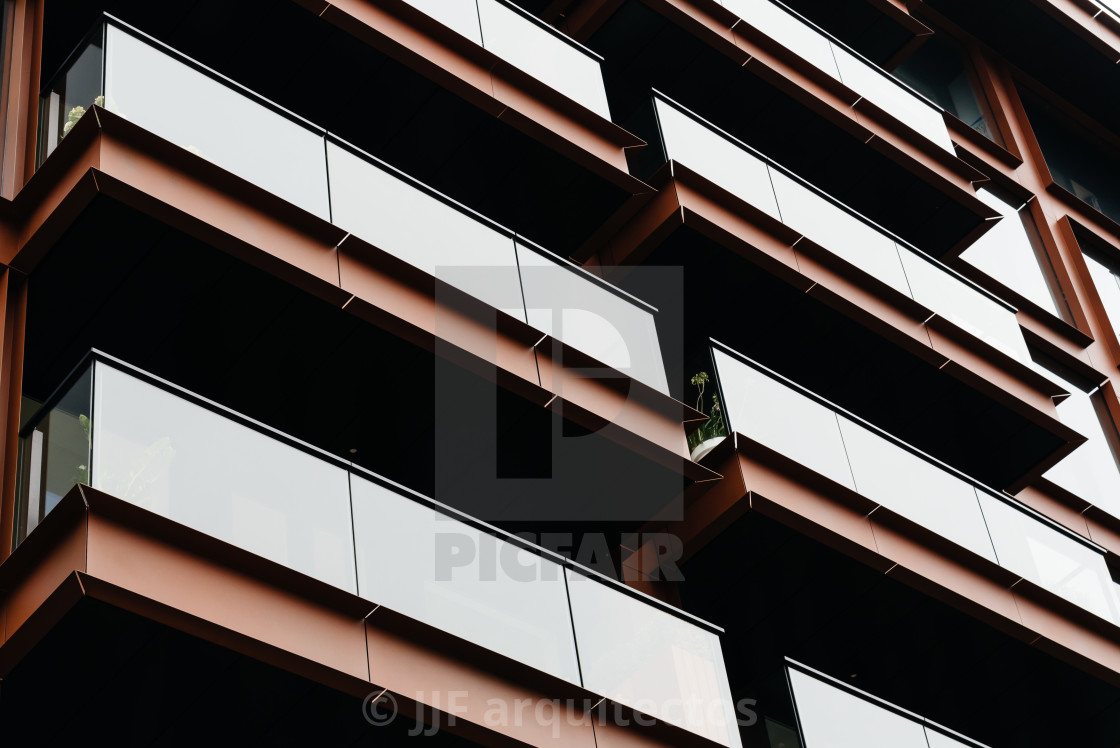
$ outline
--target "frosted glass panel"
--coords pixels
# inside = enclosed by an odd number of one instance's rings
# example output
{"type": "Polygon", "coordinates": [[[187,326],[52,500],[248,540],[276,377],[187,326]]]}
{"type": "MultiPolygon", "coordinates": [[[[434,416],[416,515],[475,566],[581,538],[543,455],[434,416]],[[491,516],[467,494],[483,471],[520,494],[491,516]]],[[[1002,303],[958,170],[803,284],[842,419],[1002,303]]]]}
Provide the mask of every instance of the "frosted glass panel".
{"type": "Polygon", "coordinates": [[[940,732],[926,727],[926,736],[929,748],[974,748],[974,744],[962,742],[940,732]]]}
{"type": "Polygon", "coordinates": [[[576,684],[579,676],[562,567],[483,532],[370,481],[352,475],[353,507],[359,575],[359,594],[366,599],[576,684]]]}
{"type": "Polygon", "coordinates": [[[608,698],[732,748],[741,746],[719,638],[695,625],[568,569],[571,606],[585,687],[608,698]]]}
{"type": "Polygon", "coordinates": [[[484,46],[506,61],[606,119],[611,119],[599,61],[505,5],[495,0],[477,0],[484,46]]]}
{"type": "Polygon", "coordinates": [[[982,506],[1001,565],[1065,599],[1107,620],[1120,625],[1115,583],[1111,580],[1103,555],[1033,517],[1016,510],[995,497],[980,493],[982,506]]]}
{"type": "Polygon", "coordinates": [[[483,43],[479,22],[478,13],[475,0],[404,0],[409,4],[425,13],[479,45],[483,43]]]}
{"type": "Polygon", "coordinates": [[[517,248],[529,324],[605,364],[666,394],[669,390],[653,315],[649,310],[631,302],[583,275],[584,271],[566,266],[518,242],[517,248]]]}
{"type": "Polygon", "coordinates": [[[1069,397],[1056,405],[1060,421],[1088,439],[1042,476],[1116,517],[1120,517],[1120,469],[1105,430],[1115,430],[1112,422],[1101,402],[1099,393],[1088,393],[1043,366],[1032,361],[1032,367],[1070,393],[1069,397]]]}
{"type": "Polygon", "coordinates": [[[497,308],[525,320],[513,238],[464,212],[455,209],[426,192],[336,143],[328,142],[327,147],[332,188],[331,197],[335,224],[379,248],[497,308]]]}
{"type": "Polygon", "coordinates": [[[839,74],[829,41],[813,28],[785,10],[766,0],[722,0],[723,5],[743,19],[749,24],[780,44],[831,76],[838,78],[839,74]]]}
{"type": "Polygon", "coordinates": [[[1014,313],[944,269],[904,247],[899,246],[899,251],[910,287],[916,300],[969,333],[1018,360],[1026,363],[1032,360],[1014,313]]]}
{"type": "Polygon", "coordinates": [[[346,590],[356,592],[347,471],[107,365],[97,363],[94,377],[95,403],[92,485],[97,489],[209,535],[346,590]]]}
{"type": "Polygon", "coordinates": [[[776,169],[771,169],[771,176],[783,222],[821,246],[908,296],[910,291],[893,239],[776,169]]]}
{"type": "Polygon", "coordinates": [[[843,416],[839,416],[840,428],[855,480],[855,489],[862,495],[964,547],[995,563],[996,559],[973,486],[934,464],[902,448],[843,416]]]}
{"type": "Polygon", "coordinates": [[[668,158],[684,165],[772,217],[780,218],[769,174],[769,170],[765,162],[673,106],[659,99],[654,99],[661,132],[668,158]]]}
{"type": "Polygon", "coordinates": [[[924,728],[921,724],[795,669],[788,670],[805,748],[928,748],[924,728]]]}
{"type": "Polygon", "coordinates": [[[107,29],[106,91],[105,108],[322,218],[330,220],[323,136],[247,97],[244,92],[212,78],[110,24],[107,29]]]}
{"type": "Polygon", "coordinates": [[[817,402],[717,349],[712,351],[725,405],[725,415],[731,430],[754,440],[850,488],[855,488],[835,412],[817,402]]]}
{"type": "Polygon", "coordinates": [[[951,153],[955,151],[940,111],[903,86],[888,74],[876,69],[837,45],[833,44],[832,48],[843,83],[896,119],[951,153]]]}
{"type": "Polygon", "coordinates": [[[1056,316],[1061,315],[1022,218],[1017,210],[987,190],[982,189],[977,192],[977,197],[986,204],[1000,212],[1003,217],[965,251],[960,255],[962,259],[1056,316]]]}

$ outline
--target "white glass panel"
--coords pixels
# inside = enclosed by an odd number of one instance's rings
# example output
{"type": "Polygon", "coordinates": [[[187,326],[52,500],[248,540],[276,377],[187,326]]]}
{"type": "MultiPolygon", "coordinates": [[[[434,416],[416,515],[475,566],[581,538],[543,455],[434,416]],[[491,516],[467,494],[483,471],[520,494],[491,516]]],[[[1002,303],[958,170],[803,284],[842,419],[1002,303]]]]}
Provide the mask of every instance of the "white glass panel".
{"type": "Polygon", "coordinates": [[[1120,468],[1114,455],[1105,428],[1113,429],[1112,420],[1098,410],[1100,394],[1090,394],[1033,360],[1030,365],[1039,373],[1048,378],[1071,394],[1056,407],[1059,418],[1063,424],[1073,429],[1088,439],[1042,476],[1111,514],[1120,518],[1120,468]]]}
{"type": "Polygon", "coordinates": [[[947,271],[904,247],[899,246],[899,252],[913,296],[919,302],[973,335],[1025,364],[1031,360],[1026,344],[1014,313],[947,271]]]}
{"type": "Polygon", "coordinates": [[[927,727],[925,730],[929,748],[973,748],[974,744],[962,742],[940,732],[927,727]]]}
{"type": "Polygon", "coordinates": [[[783,222],[821,246],[908,296],[910,291],[894,241],[882,233],[778,170],[770,169],[771,177],[783,222]]]}
{"type": "Polygon", "coordinates": [[[1056,316],[1060,313],[1021,216],[1017,210],[987,190],[982,189],[977,192],[977,197],[986,204],[1000,212],[1003,218],[960,255],[962,259],[1056,316]]]}
{"type": "Polygon", "coordinates": [[[184,148],[322,218],[330,220],[323,136],[250,99],[242,92],[211,78],[111,25],[107,32],[106,108],[165,139],[184,148]]]}
{"type": "Polygon", "coordinates": [[[335,224],[383,250],[519,319],[525,320],[513,238],[458,210],[339,145],[328,142],[333,218],[335,224]]]}
{"type": "Polygon", "coordinates": [[[498,56],[606,119],[611,119],[599,61],[545,29],[539,26],[496,0],[477,0],[484,46],[498,56]]]}
{"type": "Polygon", "coordinates": [[[840,428],[855,481],[855,489],[862,495],[962,546],[992,561],[996,560],[973,486],[843,416],[839,416],[840,428]]]}
{"type": "Polygon", "coordinates": [[[729,427],[734,431],[756,441],[849,488],[855,488],[835,412],[717,349],[713,353],[729,427]]]}
{"type": "Polygon", "coordinates": [[[356,592],[348,480],[347,471],[104,364],[97,364],[95,372],[94,457],[93,486],[111,495],[348,591],[356,592]]]}
{"type": "Polygon", "coordinates": [[[1084,259],[1092,277],[1094,285],[1103,305],[1110,324],[1115,334],[1120,336],[1120,279],[1111,269],[1092,257],[1084,254],[1084,259]]]}
{"type": "Polygon", "coordinates": [[[985,493],[979,494],[989,530],[1002,566],[1071,602],[1113,623],[1120,624],[1114,587],[1103,556],[1030,515],[1014,508],[1002,501],[985,493]]]}
{"type": "Polygon", "coordinates": [[[669,392],[654,319],[650,311],[608,290],[576,269],[566,267],[519,243],[518,252],[529,324],[583,353],[664,393],[669,392]]]}
{"type": "Polygon", "coordinates": [[[901,85],[889,75],[877,70],[841,47],[833,44],[832,49],[843,83],[896,119],[905,124],[950,153],[955,152],[941,112],[901,85]]]}
{"type": "Polygon", "coordinates": [[[732,748],[741,746],[719,637],[688,622],[599,582],[569,570],[569,593],[585,688],[591,691],[732,748]]]}
{"type": "Polygon", "coordinates": [[[1072,395],[1057,406],[1058,416],[1063,423],[1089,439],[1084,443],[1043,475],[1047,478],[1116,517],[1120,517],[1120,471],[1091,396],[1066,383],[1072,395]]]}
{"type": "Polygon", "coordinates": [[[452,518],[356,475],[352,477],[354,522],[359,574],[359,593],[362,597],[578,685],[579,675],[562,567],[452,518]]]}
{"type": "Polygon", "coordinates": [[[480,45],[482,41],[477,8],[475,0],[404,0],[409,4],[454,30],[463,36],[480,45]]]}
{"type": "Polygon", "coordinates": [[[723,0],[723,5],[736,14],[753,27],[831,76],[838,78],[839,74],[828,39],[813,28],[768,0],[723,0]]]}
{"type": "Polygon", "coordinates": [[[765,162],[664,101],[657,99],[655,105],[662,135],[668,157],[684,165],[774,218],[780,218],[767,166],[765,162]]]}
{"type": "Polygon", "coordinates": [[[927,748],[924,727],[918,723],[791,667],[788,671],[790,677],[798,718],[805,743],[804,748],[927,748]]]}

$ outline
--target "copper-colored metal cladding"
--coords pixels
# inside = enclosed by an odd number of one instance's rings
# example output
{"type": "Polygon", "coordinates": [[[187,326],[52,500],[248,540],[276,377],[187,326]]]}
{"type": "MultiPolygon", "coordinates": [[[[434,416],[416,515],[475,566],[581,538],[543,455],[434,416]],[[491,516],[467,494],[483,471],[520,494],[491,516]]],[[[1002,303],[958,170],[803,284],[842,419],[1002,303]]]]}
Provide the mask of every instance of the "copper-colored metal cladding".
{"type": "Polygon", "coordinates": [[[295,0],[349,34],[373,46],[481,108],[633,194],[647,192],[649,188],[627,171],[625,150],[644,146],[644,142],[621,128],[562,95],[401,0],[374,3],[369,0],[340,0],[329,4],[318,0],[295,0]]]}
{"type": "Polygon", "coordinates": [[[683,520],[654,523],[675,533],[683,541],[685,561],[746,512],[757,511],[983,621],[1032,646],[1037,647],[1112,684],[1120,686],[1120,627],[1113,625],[882,506],[752,440],[736,434],[719,445],[704,459],[725,477],[717,483],[694,486],[686,494],[689,510],[683,520]]]}
{"type": "Polygon", "coordinates": [[[1120,62],[1120,21],[1102,9],[1090,0],[1031,0],[1035,4],[1058,22],[1075,33],[1090,46],[1113,62],[1120,62]]]}
{"type": "Polygon", "coordinates": [[[1059,437],[1065,444],[1018,481],[1021,488],[1077,447],[1084,439],[1058,420],[1053,398],[1064,395],[1058,387],[1026,365],[965,332],[904,295],[682,165],[671,162],[650,181],[660,189],[656,196],[636,198],[613,219],[599,239],[598,261],[605,265],[631,265],[640,263],[664,238],[682,226],[689,226],[784,281],[827,304],[1059,437]]]}
{"type": "MultiPolygon", "coordinates": [[[[10,558],[27,275],[86,207],[98,194],[126,203],[361,318],[489,377],[531,401],[597,429],[655,462],[674,467],[693,480],[683,520],[654,520],[649,528],[678,534],[689,557],[747,512],[758,511],[1111,684],[1120,685],[1120,632],[1090,614],[781,455],[741,437],[728,439],[698,466],[687,460],[684,429],[703,420],[702,414],[634,381],[588,379],[578,371],[600,365],[473,300],[388,254],[99,108],[80,121],[33,178],[43,2],[14,0],[0,120],[4,128],[3,198],[0,202],[0,417],[4,476],[0,498],[0,618],[0,677],[82,598],[98,599],[357,696],[387,688],[406,714],[418,701],[456,720],[458,734],[489,745],[655,746],[708,744],[666,724],[645,731],[583,722],[582,707],[573,707],[558,739],[534,720],[493,725],[484,717],[486,700],[583,699],[591,694],[346,594],[88,488],[74,489],[10,558]],[[454,689],[469,692],[462,704],[434,700],[454,689]]],[[[920,1],[867,0],[915,35],[897,58],[918,47],[933,24],[965,41],[1002,144],[990,142],[950,116],[947,122],[961,158],[940,150],[758,33],[710,0],[642,0],[645,4],[982,217],[992,217],[971,188],[988,180],[1024,198],[1069,307],[1069,321],[1026,306],[1018,314],[1031,344],[1091,379],[1107,380],[1102,400],[1120,422],[1120,345],[1083,260],[1075,226],[1120,253],[1120,225],[1055,185],[1016,91],[1023,77],[920,1]]],[[[655,182],[660,191],[629,203],[607,227],[587,264],[634,264],[681,225],[687,225],[1046,428],[1067,443],[1023,480],[1019,500],[1119,555],[1120,521],[1037,476],[1077,444],[1074,432],[1056,420],[1051,385],[1028,368],[935,318],[916,304],[680,166],[655,182]]],[[[636,194],[649,188],[627,172],[625,152],[642,142],[450,31],[401,0],[296,0],[299,4],[604,178],[636,194]]],[[[1109,59],[1120,60],[1120,25],[1084,0],[1031,0],[1109,59]]],[[[567,31],[584,39],[619,8],[619,0],[585,0],[565,6],[567,31]]],[[[639,546],[623,561],[633,586],[663,599],[676,600],[676,590],[657,578],[639,546]]]]}
{"type": "MultiPolygon", "coordinates": [[[[0,453],[4,471],[0,491],[0,539],[13,537],[16,496],[16,479],[18,471],[18,431],[21,395],[21,377],[17,375],[23,368],[24,327],[27,297],[26,279],[17,271],[7,267],[0,278],[0,312],[2,316],[0,328],[0,417],[3,427],[0,431],[0,453]]],[[[0,541],[0,563],[10,554],[10,544],[0,541]]]]}
{"type": "MultiPolygon", "coordinates": [[[[445,633],[83,485],[73,488],[0,570],[0,677],[6,676],[28,651],[82,598],[92,598],[196,636],[360,698],[387,689],[403,712],[414,716],[419,703],[445,729],[486,745],[549,745],[594,746],[599,724],[584,711],[602,701],[602,697],[445,633]],[[534,706],[543,700],[557,705],[556,720],[515,719],[499,722],[492,717],[493,704],[534,706]]],[[[615,745],[710,747],[715,744],[644,715],[617,728],[623,735],[615,745]]]]}
{"type": "Polygon", "coordinates": [[[884,67],[891,70],[899,63],[920,47],[923,42],[933,35],[933,31],[926,25],[911,15],[904,0],[867,0],[868,4],[877,9],[888,19],[910,32],[913,36],[890,58],[884,62],[884,67]]]}
{"type": "Polygon", "coordinates": [[[91,199],[102,194],[134,207],[426,349],[450,356],[540,405],[562,410],[565,416],[593,429],[613,423],[603,434],[694,481],[719,477],[688,459],[683,423],[704,419],[701,413],[627,377],[587,377],[578,370],[604,367],[571,351],[561,364],[550,357],[553,342],[523,322],[504,315],[450,287],[438,288],[433,277],[252,185],[98,107],[78,123],[16,201],[15,243],[0,260],[28,274],[91,199]]]}
{"type": "MultiPolygon", "coordinates": [[[[1016,186],[1030,196],[1029,210],[1042,244],[1068,308],[1075,331],[1063,329],[1044,314],[1032,314],[1028,308],[1019,310],[1020,323],[1032,332],[1032,343],[1067,366],[1086,367],[1111,382],[1105,400],[1114,422],[1120,422],[1120,405],[1113,394],[1120,385],[1120,344],[1090,275],[1072,226],[1075,222],[1113,252],[1120,252],[1120,225],[1056,185],[1021,101],[1017,87],[1024,84],[1024,78],[978,41],[921,2],[911,5],[970,44],[982,91],[996,117],[996,124],[1008,152],[1017,158],[1011,160],[992,155],[992,150],[977,149],[966,154],[967,159],[1006,186],[1016,186]]],[[[1095,509],[1091,511],[1105,527],[1116,527],[1115,519],[1095,509]]],[[[1050,3],[1039,0],[1039,6],[1063,7],[1063,13],[1082,3],[1050,3]]]]}
{"type": "Polygon", "coordinates": [[[3,89],[0,93],[0,125],[4,133],[0,198],[11,199],[31,175],[34,166],[35,138],[29,135],[35,132],[40,81],[40,55],[43,21],[43,4],[37,0],[16,0],[5,7],[6,11],[3,70],[3,89]]]}

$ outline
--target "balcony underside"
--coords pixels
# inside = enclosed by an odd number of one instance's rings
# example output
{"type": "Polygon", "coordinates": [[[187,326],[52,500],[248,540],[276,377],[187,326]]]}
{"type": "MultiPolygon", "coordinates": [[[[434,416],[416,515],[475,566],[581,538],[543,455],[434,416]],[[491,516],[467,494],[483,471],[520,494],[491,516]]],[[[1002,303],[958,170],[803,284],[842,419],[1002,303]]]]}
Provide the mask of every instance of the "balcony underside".
{"type": "MultiPolygon", "coordinates": [[[[977,354],[906,309],[892,306],[835,268],[814,259],[828,253],[806,256],[735,214],[736,207],[698,199],[688,183],[678,177],[607,245],[605,262],[684,267],[684,294],[677,298],[659,297],[655,289],[630,287],[663,310],[658,321],[684,320],[685,364],[695,370],[681,371],[667,361],[669,381],[682,383],[705,365],[707,340],[715,339],[988,485],[1011,489],[1054,463],[1077,445],[1079,436],[1058,421],[1051,402],[1024,367],[1005,356],[977,354]],[[616,248],[623,256],[609,256],[616,248]]],[[[629,280],[623,269],[615,281],[626,287],[629,280]]],[[[673,395],[686,400],[689,392],[673,395]]]]}
{"type": "MultiPolygon", "coordinates": [[[[611,92],[618,92],[611,101],[616,120],[629,130],[652,141],[646,112],[651,88],[658,90],[920,248],[938,256],[982,233],[985,218],[995,215],[973,195],[969,183],[984,176],[930,143],[928,155],[887,143],[887,129],[869,125],[867,117],[826,102],[836,98],[822,89],[809,91],[775,73],[745,63],[748,55],[730,40],[720,36],[700,38],[639,0],[627,0],[588,43],[607,59],[603,71],[611,92]]],[[[661,154],[641,152],[640,156],[653,161],[635,162],[638,176],[646,176],[664,162],[661,154]]]]}
{"type": "MultiPolygon", "coordinates": [[[[95,5],[65,0],[46,7],[43,62],[43,78],[53,74],[103,11],[116,16],[192,58],[333,133],[498,222],[563,255],[571,251],[629,195],[647,188],[627,173],[623,149],[641,141],[602,119],[599,132],[578,139],[579,126],[568,123],[545,102],[524,93],[525,111],[514,113],[512,104],[473,94],[455,83],[454,71],[439,73],[442,57],[422,65],[405,54],[405,62],[294,3],[259,0],[207,0],[170,4],[117,0],[95,5]]],[[[183,107],[206,106],[205,102],[183,101],[183,107]]]]}
{"type": "MultiPolygon", "coordinates": [[[[762,714],[792,725],[787,684],[781,674],[782,657],[791,657],[989,745],[1041,748],[1067,744],[1073,724],[1081,747],[1112,748],[1120,723],[1120,688],[1069,664],[1044,649],[1009,634],[929,594],[929,590],[865,564],[809,536],[782,517],[766,511],[747,511],[681,566],[685,579],[678,587],[686,610],[727,622],[723,645],[734,699],[756,698],[762,714]]],[[[744,745],[756,745],[765,731],[762,724],[743,730],[744,745]]]]}
{"type": "MultiPolygon", "coordinates": [[[[344,693],[206,640],[92,598],[82,598],[5,677],[0,713],[9,740],[25,746],[106,743],[187,745],[209,742],[219,733],[223,743],[246,745],[363,745],[382,742],[397,744],[419,729],[415,720],[402,715],[383,727],[375,727],[365,720],[362,697],[344,693]]],[[[429,739],[432,746],[479,746],[444,729],[429,739]]]]}

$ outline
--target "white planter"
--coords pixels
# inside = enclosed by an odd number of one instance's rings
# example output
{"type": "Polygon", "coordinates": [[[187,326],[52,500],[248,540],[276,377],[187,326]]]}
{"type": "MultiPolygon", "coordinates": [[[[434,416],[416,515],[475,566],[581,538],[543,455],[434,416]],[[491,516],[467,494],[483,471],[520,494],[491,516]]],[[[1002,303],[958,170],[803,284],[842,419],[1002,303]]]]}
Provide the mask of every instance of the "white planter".
{"type": "Polygon", "coordinates": [[[719,436],[704,440],[691,450],[690,457],[694,462],[698,462],[721,442],[727,437],[719,436]]]}

